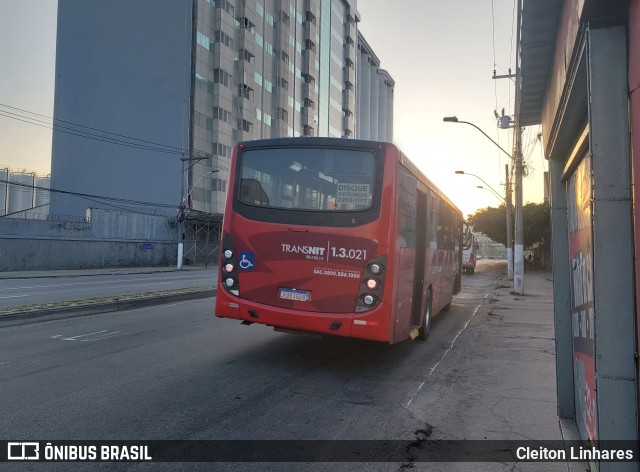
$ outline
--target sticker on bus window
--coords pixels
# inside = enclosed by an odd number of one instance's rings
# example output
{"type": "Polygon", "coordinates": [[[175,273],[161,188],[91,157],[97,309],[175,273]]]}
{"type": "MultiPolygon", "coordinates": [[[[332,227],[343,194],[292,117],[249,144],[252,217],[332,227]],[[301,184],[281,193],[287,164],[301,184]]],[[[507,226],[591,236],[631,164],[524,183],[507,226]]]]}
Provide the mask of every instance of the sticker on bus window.
{"type": "Polygon", "coordinates": [[[359,184],[339,183],[337,186],[337,191],[336,200],[337,204],[346,204],[348,203],[362,205],[370,205],[370,184],[359,184]]]}

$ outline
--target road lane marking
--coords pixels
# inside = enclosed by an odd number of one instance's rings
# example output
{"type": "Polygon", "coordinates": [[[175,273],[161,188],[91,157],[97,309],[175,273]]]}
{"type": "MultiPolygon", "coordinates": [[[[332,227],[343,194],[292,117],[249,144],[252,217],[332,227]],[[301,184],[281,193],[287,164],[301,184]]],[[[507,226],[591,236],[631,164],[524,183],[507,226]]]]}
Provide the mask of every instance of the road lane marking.
{"type": "MultiPolygon", "coordinates": [[[[19,290],[39,288],[71,287],[85,285],[101,285],[119,283],[124,283],[128,284],[132,282],[148,282],[153,279],[147,278],[143,279],[112,280],[104,281],[82,282],[60,284],[38,285],[0,288],[0,292],[4,291],[19,290]]],[[[201,276],[193,276],[189,277],[176,277],[168,279],[166,278],[160,280],[171,281],[193,279],[197,279],[204,278],[201,276]]],[[[208,280],[212,277],[204,277],[208,280]]]]}
{"type": "Polygon", "coordinates": [[[90,342],[100,340],[102,340],[106,338],[114,336],[121,333],[120,331],[116,331],[114,332],[110,332],[106,334],[95,338],[87,339],[82,339],[79,341],[84,342],[90,342]]]}
{"type": "Polygon", "coordinates": [[[56,336],[51,336],[50,339],[53,339],[58,338],[64,336],[62,335],[54,335],[56,336]]]}
{"type": "Polygon", "coordinates": [[[0,297],[0,299],[3,299],[18,298],[31,296],[28,294],[26,295],[22,295],[4,296],[0,297]]]}
{"type": "MultiPolygon", "coordinates": [[[[409,407],[413,400],[415,399],[429,379],[430,377],[438,366],[444,359],[447,355],[454,347],[455,343],[458,338],[467,328],[472,319],[474,318],[478,311],[483,305],[477,305],[472,314],[460,331],[456,335],[451,342],[449,347],[440,358],[432,368],[431,368],[426,377],[422,382],[415,393],[404,407],[409,407]]],[[[490,294],[488,292],[483,299],[488,298],[490,294]]]]}
{"type": "Polygon", "coordinates": [[[79,338],[93,335],[97,334],[101,334],[109,331],[107,330],[104,330],[96,332],[90,333],[89,333],[72,337],[65,338],[61,338],[61,340],[70,341],[74,341],[78,339],[79,338]]]}

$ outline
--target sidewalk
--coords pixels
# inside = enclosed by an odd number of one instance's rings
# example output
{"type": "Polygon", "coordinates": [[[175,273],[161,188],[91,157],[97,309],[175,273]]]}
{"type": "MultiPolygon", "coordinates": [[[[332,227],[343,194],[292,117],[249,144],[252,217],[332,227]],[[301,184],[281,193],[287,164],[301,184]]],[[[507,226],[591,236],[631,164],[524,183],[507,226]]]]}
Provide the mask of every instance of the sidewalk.
{"type": "MultiPolygon", "coordinates": [[[[499,282],[452,345],[443,347],[443,358],[426,381],[422,394],[417,397],[411,406],[417,417],[427,417],[433,429],[429,439],[529,440],[562,441],[557,413],[554,328],[551,272],[531,271],[526,273],[524,297],[511,294],[513,283],[505,279],[499,282]]],[[[465,464],[458,463],[438,464],[438,470],[490,470],[549,471],[586,470],[586,465],[548,462],[518,462],[514,464],[485,463],[465,464]]],[[[429,464],[416,464],[416,468],[429,470],[429,464]]]]}

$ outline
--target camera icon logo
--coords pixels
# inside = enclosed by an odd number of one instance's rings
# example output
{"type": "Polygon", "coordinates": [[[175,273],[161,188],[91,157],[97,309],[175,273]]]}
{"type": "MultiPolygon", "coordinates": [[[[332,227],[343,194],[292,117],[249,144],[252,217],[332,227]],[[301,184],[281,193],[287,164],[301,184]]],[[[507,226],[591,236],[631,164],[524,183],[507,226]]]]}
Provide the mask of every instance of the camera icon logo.
{"type": "Polygon", "coordinates": [[[40,446],[38,442],[8,442],[7,448],[7,459],[11,461],[12,460],[18,461],[27,460],[39,460],[39,446],[40,446]]]}

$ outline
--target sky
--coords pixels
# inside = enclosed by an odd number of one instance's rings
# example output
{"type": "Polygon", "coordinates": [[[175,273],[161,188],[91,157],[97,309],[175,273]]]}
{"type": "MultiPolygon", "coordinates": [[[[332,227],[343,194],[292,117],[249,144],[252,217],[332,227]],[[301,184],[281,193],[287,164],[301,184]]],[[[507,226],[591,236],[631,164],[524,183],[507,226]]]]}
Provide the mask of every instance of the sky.
{"type": "MultiPolygon", "coordinates": [[[[510,67],[515,71],[515,0],[458,0],[445,2],[418,0],[360,0],[357,4],[361,19],[358,27],[380,60],[382,68],[388,71],[395,81],[394,98],[394,141],[453,202],[467,215],[487,206],[497,206],[501,203],[494,193],[476,186],[490,187],[504,195],[505,167],[509,158],[480,132],[469,125],[442,122],[444,116],[455,116],[476,125],[508,152],[512,150],[513,130],[498,130],[494,110],[513,115],[514,83],[509,79],[492,79],[494,67],[498,75],[505,75],[510,67]],[[457,169],[477,176],[455,175],[457,169]]],[[[50,172],[51,131],[2,116],[7,110],[3,104],[52,117],[53,109],[57,0],[0,0],[0,166],[46,174],[50,172]]],[[[530,171],[523,184],[525,202],[541,202],[543,198],[543,173],[548,167],[537,137],[539,127],[530,127],[523,132],[523,155],[530,171]]]]}

